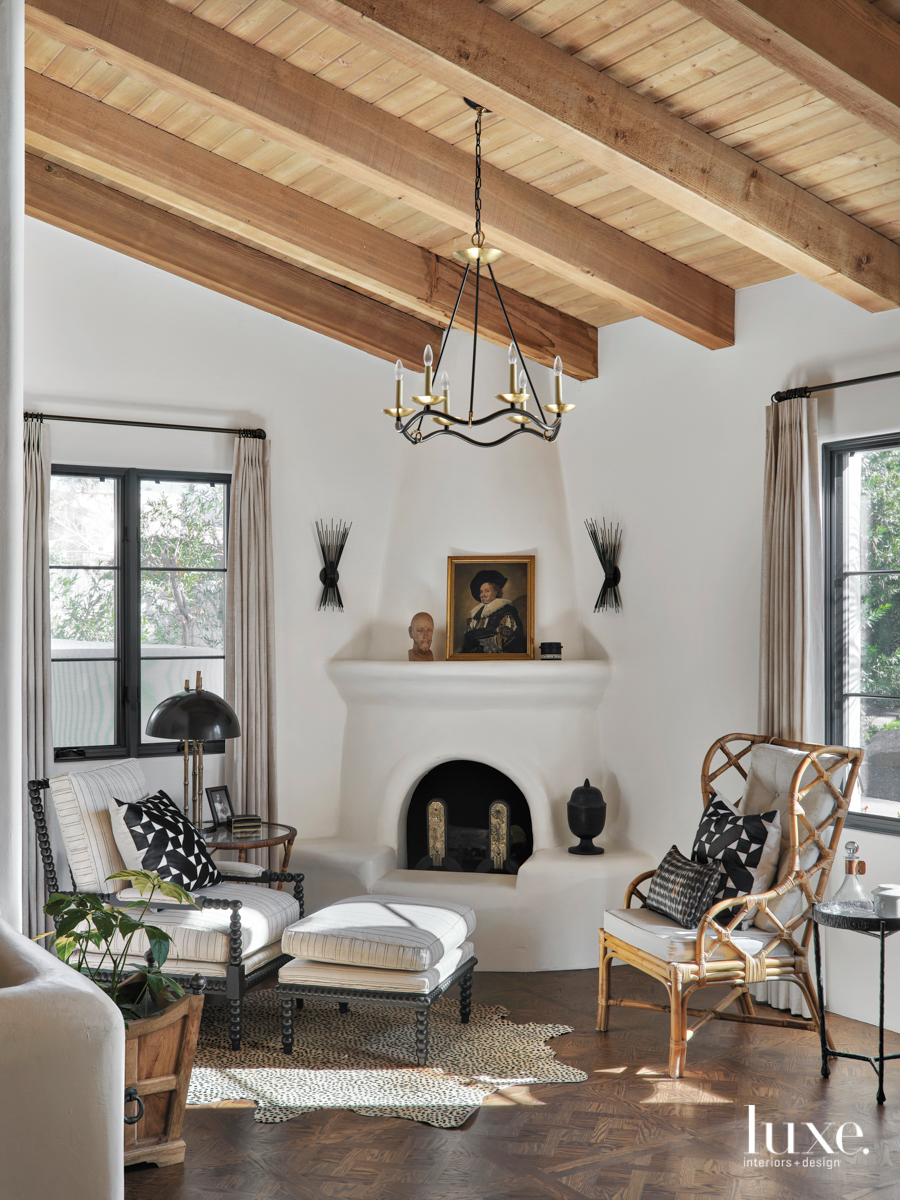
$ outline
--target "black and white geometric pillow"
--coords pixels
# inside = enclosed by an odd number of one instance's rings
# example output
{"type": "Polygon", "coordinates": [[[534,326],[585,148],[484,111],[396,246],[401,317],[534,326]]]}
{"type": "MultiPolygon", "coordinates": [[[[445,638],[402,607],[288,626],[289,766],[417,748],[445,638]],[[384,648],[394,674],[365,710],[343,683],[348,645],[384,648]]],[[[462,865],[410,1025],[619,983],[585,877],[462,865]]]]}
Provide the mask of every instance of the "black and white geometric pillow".
{"type": "Polygon", "coordinates": [[[647,907],[670,917],[686,928],[694,928],[711,905],[719,883],[719,869],[717,864],[712,863],[704,865],[686,859],[673,844],[658,867],[648,890],[647,907]]]}
{"type": "MultiPolygon", "coordinates": [[[[781,816],[778,809],[758,814],[741,815],[735,807],[720,796],[714,796],[707,805],[697,831],[692,850],[692,860],[700,864],[717,863],[722,873],[714,901],[758,893],[767,890],[773,880],[779,859],[781,836],[781,816]]],[[[720,911],[716,919],[724,925],[732,919],[734,908],[720,911]]]]}
{"type": "Polygon", "coordinates": [[[114,798],[109,806],[114,838],[126,867],[131,870],[155,871],[164,879],[180,886],[189,892],[221,883],[221,877],[202,837],[165,792],[161,792],[136,803],[124,803],[114,798]]]}

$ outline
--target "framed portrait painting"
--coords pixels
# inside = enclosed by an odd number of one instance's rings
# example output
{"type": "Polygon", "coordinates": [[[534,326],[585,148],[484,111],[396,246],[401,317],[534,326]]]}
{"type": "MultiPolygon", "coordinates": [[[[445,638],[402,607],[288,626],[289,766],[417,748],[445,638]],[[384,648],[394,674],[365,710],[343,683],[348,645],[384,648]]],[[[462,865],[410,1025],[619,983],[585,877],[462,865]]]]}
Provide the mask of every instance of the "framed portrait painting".
{"type": "Polygon", "coordinates": [[[534,556],[495,555],[491,556],[452,556],[448,558],[447,659],[460,661],[499,660],[531,660],[534,655],[534,556]]]}

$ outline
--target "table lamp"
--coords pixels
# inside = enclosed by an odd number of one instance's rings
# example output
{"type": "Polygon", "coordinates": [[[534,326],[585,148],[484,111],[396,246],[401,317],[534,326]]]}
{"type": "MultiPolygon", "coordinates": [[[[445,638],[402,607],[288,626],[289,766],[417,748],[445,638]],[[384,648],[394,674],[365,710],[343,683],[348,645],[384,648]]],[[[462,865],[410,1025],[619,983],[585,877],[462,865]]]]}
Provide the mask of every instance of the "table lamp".
{"type": "Polygon", "coordinates": [[[199,829],[202,824],[203,771],[203,741],[239,737],[241,733],[239,721],[231,706],[220,696],[203,689],[201,671],[196,676],[196,688],[191,690],[187,679],[183,691],[160,702],[150,715],[146,729],[147,736],[184,742],[184,815],[188,817],[189,794],[191,802],[191,821],[199,829]],[[192,759],[192,785],[189,790],[189,763],[192,759]]]}

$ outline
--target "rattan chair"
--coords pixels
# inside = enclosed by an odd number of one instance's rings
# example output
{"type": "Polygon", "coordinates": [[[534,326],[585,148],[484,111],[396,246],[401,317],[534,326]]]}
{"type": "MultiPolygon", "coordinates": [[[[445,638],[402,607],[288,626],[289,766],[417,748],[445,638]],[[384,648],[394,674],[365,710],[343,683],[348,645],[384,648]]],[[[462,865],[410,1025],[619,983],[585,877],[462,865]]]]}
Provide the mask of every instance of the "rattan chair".
{"type": "Polygon", "coordinates": [[[729,734],[717,740],[706,755],[700,777],[704,808],[716,793],[716,780],[734,770],[747,781],[739,810],[757,812],[777,807],[782,813],[782,850],[775,884],[763,893],[718,901],[705,913],[696,929],[688,929],[646,907],[646,892],[640,889],[656,872],[645,872],[628,885],[622,910],[607,910],[601,931],[597,1029],[607,1031],[610,1005],[649,1008],[670,1013],[669,1075],[675,1079],[683,1074],[688,1040],[709,1020],[717,1019],[819,1030],[819,1012],[808,960],[812,932],[811,907],[822,900],[863,756],[861,749],[810,744],[747,734],[729,734]],[[813,1020],[756,1013],[749,990],[754,983],[791,980],[800,988],[813,1020]],[[663,983],[669,995],[669,1005],[610,997],[610,970],[614,958],[635,967],[663,983]],[[711,1008],[699,1010],[687,1008],[692,993],[717,984],[729,987],[728,993],[711,1008]],[[733,914],[720,925],[716,916],[733,908],[733,914]],[[737,1001],[739,1011],[724,1011],[737,1001]],[[688,1028],[689,1017],[699,1018],[688,1028]]]}

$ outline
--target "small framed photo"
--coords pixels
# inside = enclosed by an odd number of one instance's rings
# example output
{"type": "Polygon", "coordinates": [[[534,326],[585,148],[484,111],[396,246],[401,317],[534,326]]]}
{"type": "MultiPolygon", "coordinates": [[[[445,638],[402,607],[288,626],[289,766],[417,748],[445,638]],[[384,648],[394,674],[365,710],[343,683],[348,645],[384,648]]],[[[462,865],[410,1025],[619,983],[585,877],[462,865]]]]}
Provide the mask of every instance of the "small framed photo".
{"type": "Polygon", "coordinates": [[[472,661],[491,660],[531,660],[534,655],[534,586],[535,556],[490,555],[448,557],[447,659],[472,661]]]}
{"type": "Polygon", "coordinates": [[[214,786],[205,789],[213,821],[213,829],[228,825],[234,815],[231,804],[227,785],[214,786]]]}

